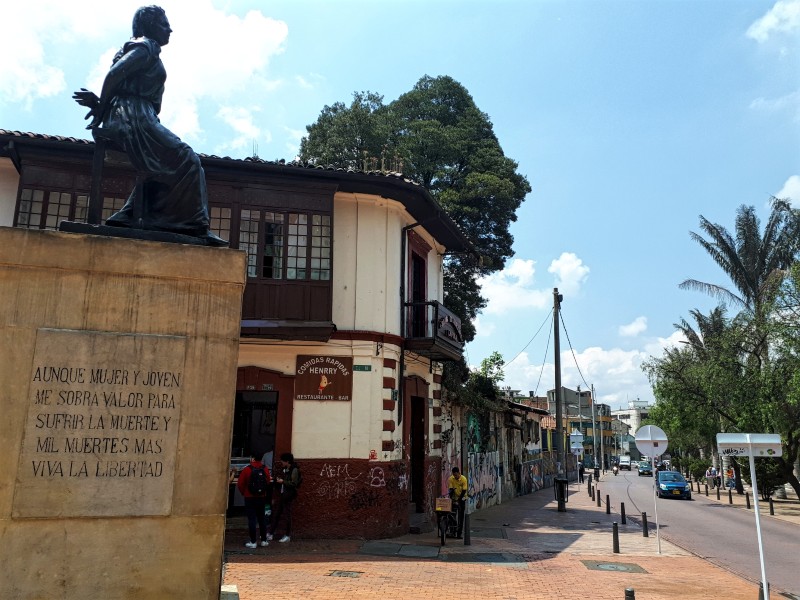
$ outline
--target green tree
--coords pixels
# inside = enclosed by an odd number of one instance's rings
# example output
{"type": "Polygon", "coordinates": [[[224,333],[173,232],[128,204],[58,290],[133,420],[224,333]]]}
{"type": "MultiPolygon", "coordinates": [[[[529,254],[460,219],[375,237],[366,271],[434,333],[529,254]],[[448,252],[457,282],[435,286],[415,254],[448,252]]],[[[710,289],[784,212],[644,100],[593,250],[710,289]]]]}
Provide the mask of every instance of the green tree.
{"type": "MultiPolygon", "coordinates": [[[[771,214],[763,233],[753,207],[741,206],[737,212],[735,238],[722,226],[711,223],[701,216],[701,227],[709,239],[692,232],[692,238],[703,246],[730,279],[733,288],[691,280],[684,281],[681,287],[704,291],[741,310],[733,319],[727,320],[723,309],[717,309],[707,316],[691,311],[698,324],[697,331],[684,320],[677,326],[687,338],[687,348],[668,350],[662,359],[652,359],[644,364],[658,401],[652,416],[669,424],[679,424],[687,415],[685,404],[689,398],[699,408],[710,408],[722,418],[721,425],[728,431],[760,431],[780,433],[784,455],[774,461],[775,467],[771,472],[779,483],[789,482],[800,495],[800,483],[791,470],[800,450],[800,345],[797,308],[800,297],[800,271],[795,263],[800,242],[798,213],[786,201],[773,199],[771,214]]],[[[696,435],[707,438],[709,423],[682,421],[696,435]]],[[[734,463],[739,481],[738,465],[734,463]]]]}
{"type": "Polygon", "coordinates": [[[709,239],[691,231],[690,236],[701,245],[729,278],[733,286],[733,290],[723,285],[701,282],[690,278],[680,284],[681,288],[701,291],[716,297],[735,308],[741,308],[757,316],[774,299],[786,272],[796,257],[800,243],[797,214],[786,200],[772,199],[772,209],[762,236],[759,220],[753,206],[740,206],[737,212],[735,223],[736,238],[721,225],[712,223],[700,215],[700,226],[709,239]]]}
{"type": "MultiPolygon", "coordinates": [[[[387,105],[379,94],[368,92],[356,93],[350,106],[339,103],[324,108],[317,121],[307,127],[308,134],[301,143],[300,158],[310,163],[362,170],[396,170],[424,186],[459,226],[478,251],[480,260],[473,256],[446,256],[444,267],[444,304],[461,318],[464,340],[471,341],[475,334],[473,320],[485,304],[477,282],[480,277],[503,268],[507,259],[513,255],[510,224],[516,220],[516,212],[530,189],[527,179],[517,171],[518,164],[504,155],[487,115],[479,110],[470,94],[460,83],[447,76],[435,77],[423,76],[412,89],[387,105]]],[[[464,376],[465,364],[459,376],[464,376]]]]}

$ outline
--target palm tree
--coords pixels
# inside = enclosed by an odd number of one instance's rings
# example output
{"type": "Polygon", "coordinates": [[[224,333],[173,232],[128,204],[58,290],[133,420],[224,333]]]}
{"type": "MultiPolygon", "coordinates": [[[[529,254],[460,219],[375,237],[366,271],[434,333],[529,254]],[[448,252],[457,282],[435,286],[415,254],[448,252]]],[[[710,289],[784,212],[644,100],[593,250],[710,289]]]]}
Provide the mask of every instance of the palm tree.
{"type": "Polygon", "coordinates": [[[699,243],[730,278],[734,290],[724,286],[691,279],[684,280],[679,287],[683,289],[698,290],[719,298],[723,302],[743,309],[758,318],[775,295],[788,269],[794,260],[800,248],[800,230],[797,211],[793,210],[786,200],[771,198],[772,210],[762,237],[760,230],[760,223],[753,206],[739,206],[735,223],[736,239],[722,226],[711,222],[701,215],[700,226],[709,239],[690,231],[691,238],[699,243]]]}

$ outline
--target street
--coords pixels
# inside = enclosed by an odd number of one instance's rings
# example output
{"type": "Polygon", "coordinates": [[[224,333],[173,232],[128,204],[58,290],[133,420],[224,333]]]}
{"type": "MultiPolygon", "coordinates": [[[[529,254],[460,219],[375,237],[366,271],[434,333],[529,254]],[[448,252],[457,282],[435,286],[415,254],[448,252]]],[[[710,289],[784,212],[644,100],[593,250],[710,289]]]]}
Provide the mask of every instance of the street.
{"type": "MultiPolygon", "coordinates": [[[[646,512],[651,536],[655,536],[656,522],[660,523],[661,537],[713,563],[736,573],[754,582],[760,581],[761,577],[754,512],[728,505],[726,500],[719,502],[705,497],[704,491],[700,493],[693,492],[691,501],[667,498],[657,500],[657,515],[653,492],[653,477],[638,476],[635,463],[631,472],[621,471],[616,477],[609,471],[601,478],[600,485],[603,502],[609,493],[613,512],[618,512],[620,502],[624,502],[627,515],[639,521],[641,512],[646,512]]],[[[798,568],[797,554],[800,541],[800,525],[766,516],[762,506],[761,523],[767,579],[774,591],[781,591],[800,598],[800,572],[798,568]]],[[[715,497],[716,491],[709,490],[709,495],[715,497]]],[[[727,499],[727,490],[722,496],[727,499]]]]}

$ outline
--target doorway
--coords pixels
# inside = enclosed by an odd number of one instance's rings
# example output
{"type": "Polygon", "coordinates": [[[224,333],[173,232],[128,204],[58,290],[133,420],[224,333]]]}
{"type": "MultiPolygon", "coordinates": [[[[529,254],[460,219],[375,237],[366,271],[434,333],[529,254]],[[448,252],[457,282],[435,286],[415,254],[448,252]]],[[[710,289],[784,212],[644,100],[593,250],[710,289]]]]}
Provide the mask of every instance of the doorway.
{"type": "Polygon", "coordinates": [[[274,450],[275,444],[278,403],[278,391],[243,391],[236,394],[235,402],[232,447],[232,457],[249,458],[251,451],[256,451],[261,455],[274,450]]]}
{"type": "Polygon", "coordinates": [[[410,451],[411,491],[411,500],[416,506],[416,512],[420,513],[425,512],[425,493],[424,495],[426,443],[425,436],[426,425],[425,418],[427,410],[426,399],[418,396],[411,396],[410,401],[411,406],[410,419],[409,445],[410,451]]]}

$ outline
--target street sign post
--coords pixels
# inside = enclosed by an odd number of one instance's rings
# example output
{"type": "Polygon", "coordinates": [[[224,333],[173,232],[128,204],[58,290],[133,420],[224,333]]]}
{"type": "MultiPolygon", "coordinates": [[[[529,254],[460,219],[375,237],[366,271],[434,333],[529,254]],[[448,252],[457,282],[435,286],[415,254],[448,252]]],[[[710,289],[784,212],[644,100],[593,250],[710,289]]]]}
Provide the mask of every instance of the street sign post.
{"type": "Polygon", "coordinates": [[[722,456],[748,456],[754,501],[756,526],[762,582],[763,598],[769,598],[769,592],[765,566],[758,499],[759,494],[757,484],[755,462],[755,457],[777,457],[782,456],[782,448],[780,434],[734,433],[718,433],[716,437],[718,449],[722,456]]]}
{"type": "Polygon", "coordinates": [[[668,447],[668,439],[665,432],[659,427],[652,425],[646,425],[637,430],[635,437],[635,443],[638,450],[644,455],[651,456],[654,483],[653,490],[656,525],[658,551],[661,555],[660,535],[660,526],[657,508],[656,486],[658,485],[656,467],[656,459],[660,456],[665,453],[668,447]]]}

